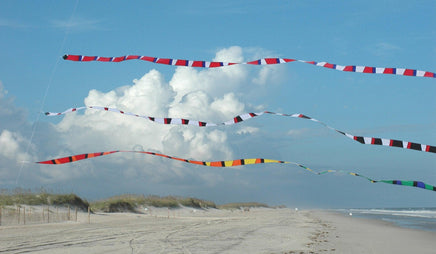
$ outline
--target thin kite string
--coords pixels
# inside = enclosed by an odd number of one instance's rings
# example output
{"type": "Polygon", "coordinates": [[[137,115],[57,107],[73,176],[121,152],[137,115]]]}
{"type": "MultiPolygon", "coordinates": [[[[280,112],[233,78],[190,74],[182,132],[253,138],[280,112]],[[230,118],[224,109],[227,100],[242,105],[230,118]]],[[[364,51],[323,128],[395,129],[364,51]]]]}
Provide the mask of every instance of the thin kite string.
{"type": "MultiPolygon", "coordinates": [[[[39,112],[37,113],[37,117],[32,129],[31,135],[26,149],[26,153],[24,154],[28,154],[31,145],[33,141],[34,135],[38,126],[40,119],[41,115],[40,112],[42,112],[45,105],[45,102],[52,83],[58,66],[61,59],[61,58],[58,57],[54,66],[52,70],[43,96],[39,112]]],[[[76,0],[76,2],[71,15],[69,19],[65,33],[65,35],[62,42],[57,55],[59,55],[63,52],[66,41],[70,31],[72,20],[73,17],[77,9],[78,4],[80,0],[76,0]]],[[[17,185],[23,169],[25,161],[22,161],[21,164],[15,183],[15,185],[17,185]]]]}

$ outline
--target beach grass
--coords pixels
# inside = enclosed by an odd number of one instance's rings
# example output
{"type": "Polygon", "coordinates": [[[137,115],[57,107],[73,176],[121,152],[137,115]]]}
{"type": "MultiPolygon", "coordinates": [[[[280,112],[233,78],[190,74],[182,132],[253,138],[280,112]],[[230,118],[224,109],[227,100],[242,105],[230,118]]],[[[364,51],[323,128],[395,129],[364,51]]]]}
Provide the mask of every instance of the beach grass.
{"type": "Polygon", "coordinates": [[[66,206],[76,207],[81,210],[87,210],[88,206],[90,205],[88,201],[81,198],[75,194],[71,193],[67,194],[59,194],[49,193],[43,190],[36,192],[29,190],[20,189],[16,189],[12,191],[7,191],[3,190],[0,194],[0,206],[25,205],[44,205],[63,206],[68,207],[66,206]]]}
{"type": "Polygon", "coordinates": [[[168,208],[173,209],[183,207],[188,207],[200,209],[214,208],[217,209],[239,209],[259,207],[269,208],[267,204],[256,202],[242,202],[217,205],[214,202],[192,197],[165,196],[149,195],[127,194],[115,196],[95,201],[90,202],[73,193],[65,194],[58,194],[50,193],[44,190],[35,191],[20,189],[16,189],[12,191],[1,190],[0,195],[0,206],[39,205],[67,206],[76,207],[81,210],[87,210],[89,206],[92,212],[138,212],[145,207],[168,208]]]}
{"type": "Polygon", "coordinates": [[[257,208],[261,207],[268,208],[270,207],[266,204],[257,202],[237,202],[235,203],[229,203],[220,205],[216,208],[221,209],[233,209],[250,208],[257,208]]]}
{"type": "Polygon", "coordinates": [[[91,203],[91,207],[93,211],[114,212],[135,212],[137,208],[142,207],[156,207],[160,208],[164,207],[169,208],[189,207],[198,208],[217,208],[214,202],[188,197],[180,197],[170,196],[162,197],[154,195],[144,196],[146,195],[139,195],[127,194],[125,195],[116,196],[101,200],[96,201],[91,203]]]}

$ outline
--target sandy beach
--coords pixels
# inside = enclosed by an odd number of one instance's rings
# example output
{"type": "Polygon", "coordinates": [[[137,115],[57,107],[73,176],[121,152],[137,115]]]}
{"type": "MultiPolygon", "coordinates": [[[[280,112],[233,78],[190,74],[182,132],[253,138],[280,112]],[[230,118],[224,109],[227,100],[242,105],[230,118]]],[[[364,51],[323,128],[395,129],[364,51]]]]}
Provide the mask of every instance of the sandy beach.
{"type": "Polygon", "coordinates": [[[77,222],[73,221],[57,223],[7,226],[0,226],[0,253],[151,253],[435,253],[436,245],[436,233],[400,228],[383,222],[363,219],[320,210],[305,210],[257,208],[249,211],[233,210],[218,210],[214,209],[200,210],[189,208],[170,210],[166,209],[148,208],[145,214],[123,213],[103,213],[91,214],[91,223],[88,223],[88,213],[79,213],[77,222]]]}

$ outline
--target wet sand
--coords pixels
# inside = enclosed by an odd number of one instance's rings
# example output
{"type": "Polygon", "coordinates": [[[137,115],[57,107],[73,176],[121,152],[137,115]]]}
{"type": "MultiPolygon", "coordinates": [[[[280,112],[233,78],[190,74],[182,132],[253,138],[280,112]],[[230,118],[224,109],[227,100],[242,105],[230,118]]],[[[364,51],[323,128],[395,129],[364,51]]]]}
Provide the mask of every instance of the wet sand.
{"type": "Polygon", "coordinates": [[[331,227],[327,238],[329,243],[333,244],[335,249],[335,253],[389,253],[436,253],[436,232],[430,232],[412,229],[402,228],[387,222],[376,220],[357,218],[343,214],[320,211],[314,211],[311,215],[320,218],[331,227]]]}
{"type": "Polygon", "coordinates": [[[0,252],[9,253],[151,253],[395,253],[434,253],[436,234],[399,228],[387,224],[321,211],[297,211],[289,209],[272,209],[262,208],[252,209],[248,212],[210,209],[206,210],[197,210],[186,208],[173,210],[149,208],[146,214],[122,213],[109,214],[105,213],[91,214],[91,223],[88,223],[88,214],[79,212],[78,222],[7,226],[0,226],[0,252]]]}

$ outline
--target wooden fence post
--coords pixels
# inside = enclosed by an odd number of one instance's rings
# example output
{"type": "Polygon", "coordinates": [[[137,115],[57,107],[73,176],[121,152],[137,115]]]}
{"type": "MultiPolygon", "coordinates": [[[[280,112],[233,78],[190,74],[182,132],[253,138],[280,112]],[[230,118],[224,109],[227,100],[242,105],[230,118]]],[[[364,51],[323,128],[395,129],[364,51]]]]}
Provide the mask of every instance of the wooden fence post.
{"type": "Polygon", "coordinates": [[[88,224],[90,224],[90,208],[88,205],[88,224]]]}
{"type": "Polygon", "coordinates": [[[20,224],[20,207],[18,207],[18,224],[20,224]]]}
{"type": "Polygon", "coordinates": [[[77,207],[75,207],[75,220],[77,223],[77,217],[78,211],[77,207]]]}
{"type": "Polygon", "coordinates": [[[68,217],[67,215],[68,218],[68,222],[70,219],[70,207],[68,204],[68,217]]]}
{"type": "Polygon", "coordinates": [[[50,223],[50,208],[51,207],[47,206],[47,213],[48,221],[46,222],[50,223]]]}
{"type": "Polygon", "coordinates": [[[24,206],[23,211],[23,222],[25,226],[26,223],[26,209],[24,206]]]}

